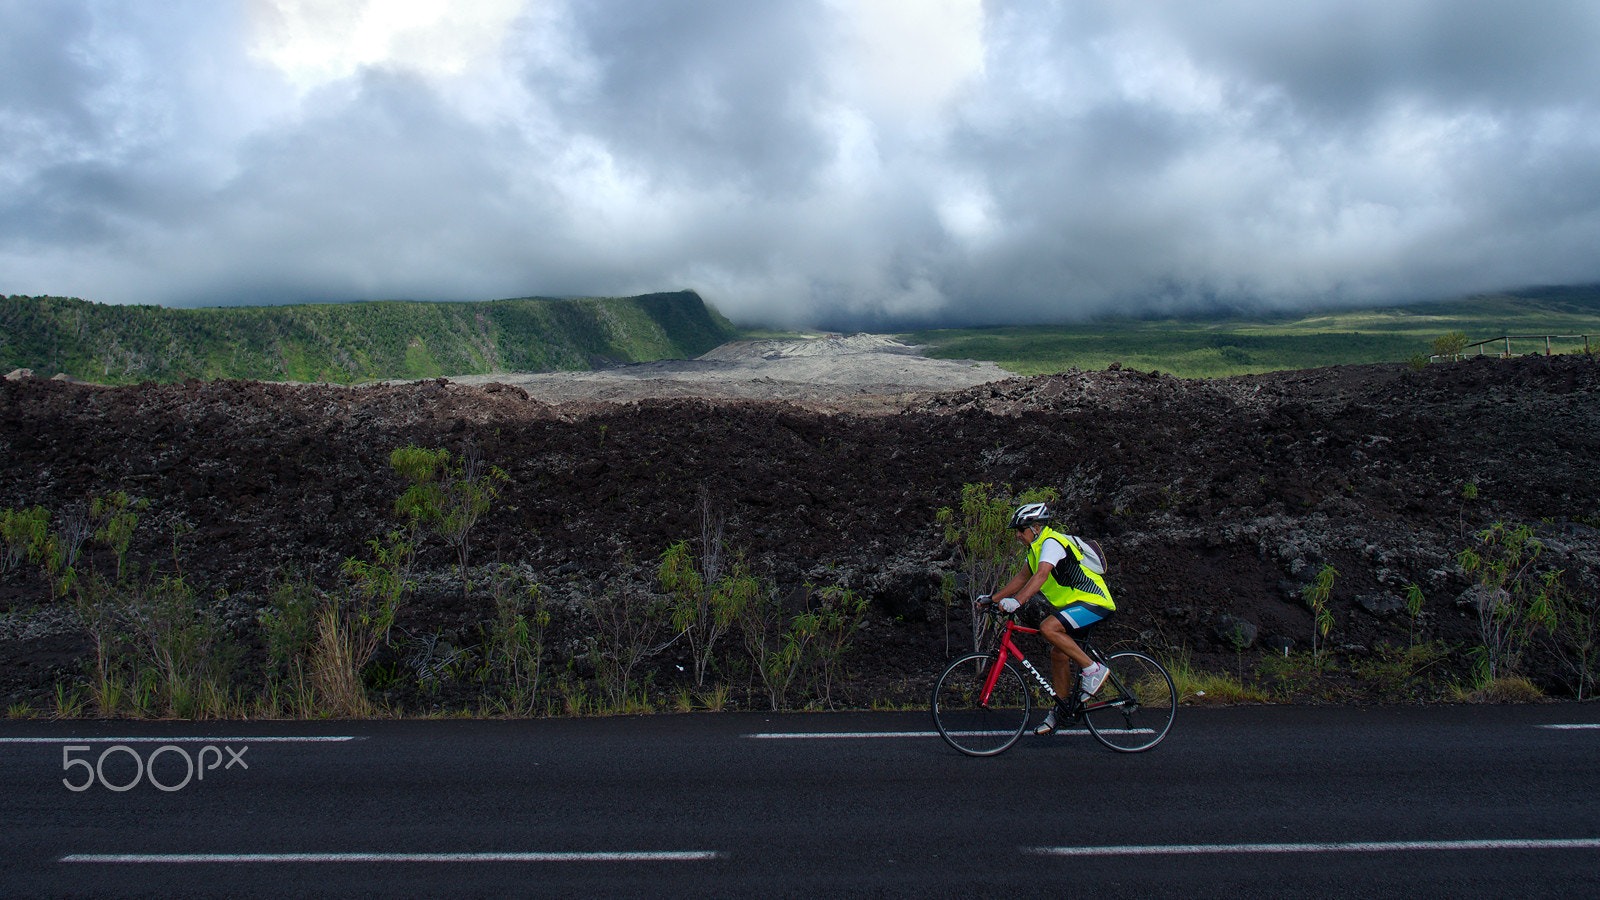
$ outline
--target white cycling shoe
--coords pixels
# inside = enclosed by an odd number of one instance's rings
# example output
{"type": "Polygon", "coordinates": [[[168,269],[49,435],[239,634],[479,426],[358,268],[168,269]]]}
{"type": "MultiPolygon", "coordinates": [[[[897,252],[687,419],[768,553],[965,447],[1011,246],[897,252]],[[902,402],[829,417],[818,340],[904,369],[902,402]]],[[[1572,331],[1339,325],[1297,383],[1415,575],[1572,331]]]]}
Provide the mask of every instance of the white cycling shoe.
{"type": "Polygon", "coordinates": [[[1081,674],[1081,683],[1080,688],[1084,697],[1092,697],[1101,687],[1109,674],[1109,668],[1102,663],[1095,663],[1092,667],[1083,670],[1081,674]]]}
{"type": "Polygon", "coordinates": [[[1034,729],[1034,734],[1038,736],[1047,736],[1054,733],[1057,729],[1055,710],[1052,708],[1047,714],[1046,718],[1034,729]]]}

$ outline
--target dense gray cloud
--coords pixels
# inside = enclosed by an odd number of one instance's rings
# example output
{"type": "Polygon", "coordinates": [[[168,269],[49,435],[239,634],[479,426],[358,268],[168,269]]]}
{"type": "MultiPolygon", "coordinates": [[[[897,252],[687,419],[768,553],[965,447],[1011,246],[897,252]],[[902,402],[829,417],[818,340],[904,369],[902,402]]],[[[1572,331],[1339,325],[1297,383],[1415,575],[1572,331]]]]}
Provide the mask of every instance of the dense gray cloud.
{"type": "Polygon", "coordinates": [[[378,298],[471,299],[695,289],[740,321],[888,328],[935,323],[1066,321],[1101,313],[1421,300],[1526,284],[1600,282],[1600,6],[1585,2],[1514,5],[1486,0],[978,4],[977,0],[590,3],[556,0],[243,0],[239,3],[117,4],[0,0],[0,291],[180,305],[378,298]]]}

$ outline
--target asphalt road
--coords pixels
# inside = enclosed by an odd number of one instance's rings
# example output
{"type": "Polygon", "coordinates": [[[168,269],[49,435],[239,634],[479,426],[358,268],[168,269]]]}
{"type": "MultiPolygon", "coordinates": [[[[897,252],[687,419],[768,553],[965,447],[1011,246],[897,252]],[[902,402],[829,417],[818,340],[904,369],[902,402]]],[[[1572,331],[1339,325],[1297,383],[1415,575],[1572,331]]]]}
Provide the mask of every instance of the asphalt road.
{"type": "Polygon", "coordinates": [[[0,722],[0,896],[832,896],[1323,897],[1600,897],[1600,705],[1510,707],[1183,710],[1167,741],[1147,755],[1120,756],[1083,737],[1028,738],[997,759],[963,758],[933,736],[771,737],[767,735],[928,732],[926,714],[714,715],[515,722],[198,723],[0,722]]]}

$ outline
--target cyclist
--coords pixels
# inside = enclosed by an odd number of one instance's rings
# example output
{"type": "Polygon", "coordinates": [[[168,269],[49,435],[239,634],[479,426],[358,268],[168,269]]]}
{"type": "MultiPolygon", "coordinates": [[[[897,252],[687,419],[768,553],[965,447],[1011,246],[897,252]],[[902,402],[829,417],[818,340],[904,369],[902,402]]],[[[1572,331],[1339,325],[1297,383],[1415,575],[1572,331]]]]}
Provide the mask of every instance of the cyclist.
{"type": "MultiPolygon", "coordinates": [[[[1093,662],[1072,637],[1111,615],[1116,610],[1104,577],[1104,562],[1094,543],[1055,531],[1049,525],[1052,511],[1043,503],[1019,506],[1008,523],[1019,542],[1028,547],[1025,567],[993,595],[1000,607],[1008,613],[1021,610],[1018,619],[1030,627],[1036,627],[1051,646],[1051,675],[1057,695],[1065,697],[1070,688],[1070,663],[1076,663],[1082,671],[1082,690],[1087,697],[1098,691],[1109,671],[1103,664],[1093,662]]],[[[1057,729],[1054,707],[1034,734],[1049,735],[1057,729]]]]}

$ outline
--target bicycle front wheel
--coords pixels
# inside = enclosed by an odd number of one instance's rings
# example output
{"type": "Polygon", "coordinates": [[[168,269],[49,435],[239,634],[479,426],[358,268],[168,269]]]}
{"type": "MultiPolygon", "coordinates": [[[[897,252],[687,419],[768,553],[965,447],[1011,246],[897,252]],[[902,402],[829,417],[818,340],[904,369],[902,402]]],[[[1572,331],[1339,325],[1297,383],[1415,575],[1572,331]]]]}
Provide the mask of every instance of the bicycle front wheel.
{"type": "Polygon", "coordinates": [[[981,696],[989,675],[998,660],[997,654],[974,653],[954,661],[939,678],[932,697],[931,708],[935,725],[945,741],[962,753],[974,756],[992,756],[1009,748],[1022,734],[1028,722],[1030,707],[1030,695],[1021,675],[1008,663],[1001,667],[986,703],[981,696]]]}
{"type": "Polygon", "coordinates": [[[1141,653],[1123,652],[1109,657],[1110,674],[1099,692],[1084,707],[1085,718],[1092,735],[1106,746],[1121,752],[1140,752],[1152,748],[1164,738],[1171,727],[1177,704],[1177,694],[1171,677],[1156,660],[1141,653]]]}

